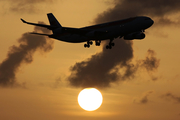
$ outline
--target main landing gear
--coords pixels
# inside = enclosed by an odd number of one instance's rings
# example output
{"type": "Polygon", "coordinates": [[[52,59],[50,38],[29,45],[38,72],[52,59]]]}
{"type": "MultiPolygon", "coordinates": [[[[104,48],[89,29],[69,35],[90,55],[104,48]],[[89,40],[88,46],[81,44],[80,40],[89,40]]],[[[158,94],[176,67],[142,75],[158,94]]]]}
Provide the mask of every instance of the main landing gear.
{"type": "MultiPolygon", "coordinates": [[[[87,41],[87,44],[84,44],[85,49],[86,47],[89,48],[91,44],[92,46],[93,42],[91,41],[87,41]]],[[[95,43],[96,46],[100,46],[101,41],[100,40],[96,40],[95,43]]]]}
{"type": "MultiPolygon", "coordinates": [[[[108,45],[107,44],[106,49],[112,49],[113,46],[115,46],[115,43],[113,43],[114,38],[110,39],[110,41],[108,45]]],[[[91,41],[87,41],[87,44],[84,44],[85,49],[86,47],[89,48],[91,44],[92,46],[93,42],[91,41]]],[[[101,40],[96,40],[95,43],[96,46],[100,46],[101,42],[101,40]]]]}
{"type": "Polygon", "coordinates": [[[113,46],[116,44],[112,42],[114,39],[110,39],[110,42],[109,43],[106,47],[106,49],[112,49],[112,45],[113,46]]]}
{"type": "Polygon", "coordinates": [[[85,49],[87,46],[89,48],[91,44],[92,46],[93,42],[91,41],[87,41],[87,44],[84,44],[85,49]]]}

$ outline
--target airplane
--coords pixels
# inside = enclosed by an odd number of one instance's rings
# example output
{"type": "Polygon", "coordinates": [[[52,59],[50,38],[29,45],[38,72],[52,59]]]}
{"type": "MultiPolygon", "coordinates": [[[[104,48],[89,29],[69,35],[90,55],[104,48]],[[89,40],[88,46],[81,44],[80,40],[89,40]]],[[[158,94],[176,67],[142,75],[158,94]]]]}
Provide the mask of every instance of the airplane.
{"type": "Polygon", "coordinates": [[[144,35],[145,29],[146,29],[150,27],[154,24],[154,21],[150,18],[145,16],[141,16],[133,17],[121,20],[110,22],[80,28],[62,27],[61,25],[52,13],[48,13],[47,15],[50,25],[40,24],[33,23],[25,21],[26,20],[21,19],[23,23],[24,23],[37,26],[46,28],[53,31],[52,32],[53,34],[33,33],[30,34],[44,35],[50,37],[48,38],[53,38],[61,41],[73,43],[78,43],[86,42],[88,43],[84,44],[85,49],[86,47],[88,48],[94,43],[91,41],[95,41],[95,45],[98,46],[100,46],[102,40],[110,40],[108,46],[107,44],[106,49],[111,49],[115,44],[113,41],[114,39],[123,37],[124,40],[143,39],[145,38],[145,33],[144,35]]]}

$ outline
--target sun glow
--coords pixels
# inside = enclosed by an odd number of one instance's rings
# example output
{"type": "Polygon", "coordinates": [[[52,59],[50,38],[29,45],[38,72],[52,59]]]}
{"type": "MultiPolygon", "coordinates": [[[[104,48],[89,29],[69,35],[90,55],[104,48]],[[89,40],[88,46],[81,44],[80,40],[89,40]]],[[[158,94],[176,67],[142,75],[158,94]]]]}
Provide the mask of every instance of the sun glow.
{"type": "Polygon", "coordinates": [[[101,106],[103,99],[102,94],[97,89],[93,88],[86,88],[84,89],[79,93],[78,98],[78,102],[81,108],[82,108],[87,111],[93,111],[97,109],[101,106]]]}

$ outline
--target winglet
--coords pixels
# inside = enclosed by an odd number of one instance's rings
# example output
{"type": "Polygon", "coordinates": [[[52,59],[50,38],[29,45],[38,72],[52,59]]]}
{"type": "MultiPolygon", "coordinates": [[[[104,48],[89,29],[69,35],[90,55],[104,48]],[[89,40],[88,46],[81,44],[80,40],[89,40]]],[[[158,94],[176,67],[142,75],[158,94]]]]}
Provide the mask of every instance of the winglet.
{"type": "Polygon", "coordinates": [[[26,21],[21,18],[21,21],[24,23],[28,23],[26,21]]]}

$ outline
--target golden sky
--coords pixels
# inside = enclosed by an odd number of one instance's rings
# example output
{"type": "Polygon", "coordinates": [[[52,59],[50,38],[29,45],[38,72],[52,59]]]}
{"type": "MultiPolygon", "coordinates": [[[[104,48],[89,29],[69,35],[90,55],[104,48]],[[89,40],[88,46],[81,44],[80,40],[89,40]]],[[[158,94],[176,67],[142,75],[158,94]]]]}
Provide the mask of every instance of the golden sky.
{"type": "MultiPolygon", "coordinates": [[[[179,35],[180,27],[179,17],[180,9],[177,7],[180,3],[178,0],[161,0],[156,5],[148,0],[142,4],[142,0],[137,0],[137,5],[131,0],[126,0],[126,2],[119,0],[85,0],[17,0],[15,3],[14,0],[8,0],[6,1],[0,0],[0,11],[1,16],[0,23],[0,53],[0,64],[6,59],[12,45],[19,45],[18,41],[24,33],[31,32],[34,30],[34,26],[30,26],[22,23],[19,18],[22,18],[28,21],[35,22],[42,21],[49,25],[46,14],[52,12],[63,26],[80,28],[80,27],[92,25],[96,23],[119,19],[123,18],[127,16],[132,17],[138,15],[146,15],[152,18],[155,22],[153,26],[146,30],[146,38],[142,40],[134,40],[132,45],[134,55],[132,63],[145,58],[149,49],[153,50],[157,59],[161,61],[157,69],[149,73],[145,69],[141,69],[136,72],[134,77],[123,81],[119,80],[110,84],[110,87],[101,88],[99,89],[103,95],[103,105],[97,110],[92,112],[88,112],[81,109],[78,104],[77,99],[78,93],[83,89],[80,87],[75,87],[69,84],[67,78],[71,73],[70,68],[78,62],[86,60],[92,56],[102,51],[102,46],[98,47],[94,45],[87,49],[84,48],[84,43],[75,44],[62,42],[52,39],[47,40],[54,41],[53,48],[46,53],[38,50],[33,55],[33,61],[30,63],[22,63],[16,72],[15,76],[17,84],[18,82],[22,86],[10,87],[0,87],[0,119],[5,120],[24,120],[22,119],[31,120],[85,120],[110,120],[176,120],[180,119],[180,92],[179,88],[180,84],[180,62],[179,64],[180,58],[179,54],[180,48],[180,33],[179,35]],[[138,10],[133,10],[132,4],[144,9],[138,10]],[[153,81],[152,78],[156,76],[157,80],[153,81]],[[147,7],[142,7],[141,5],[147,5],[147,7]],[[166,1],[163,5],[162,1],[166,1]],[[139,12],[144,10],[146,12],[139,12]]],[[[118,48],[118,44],[114,47],[118,48]]]]}

